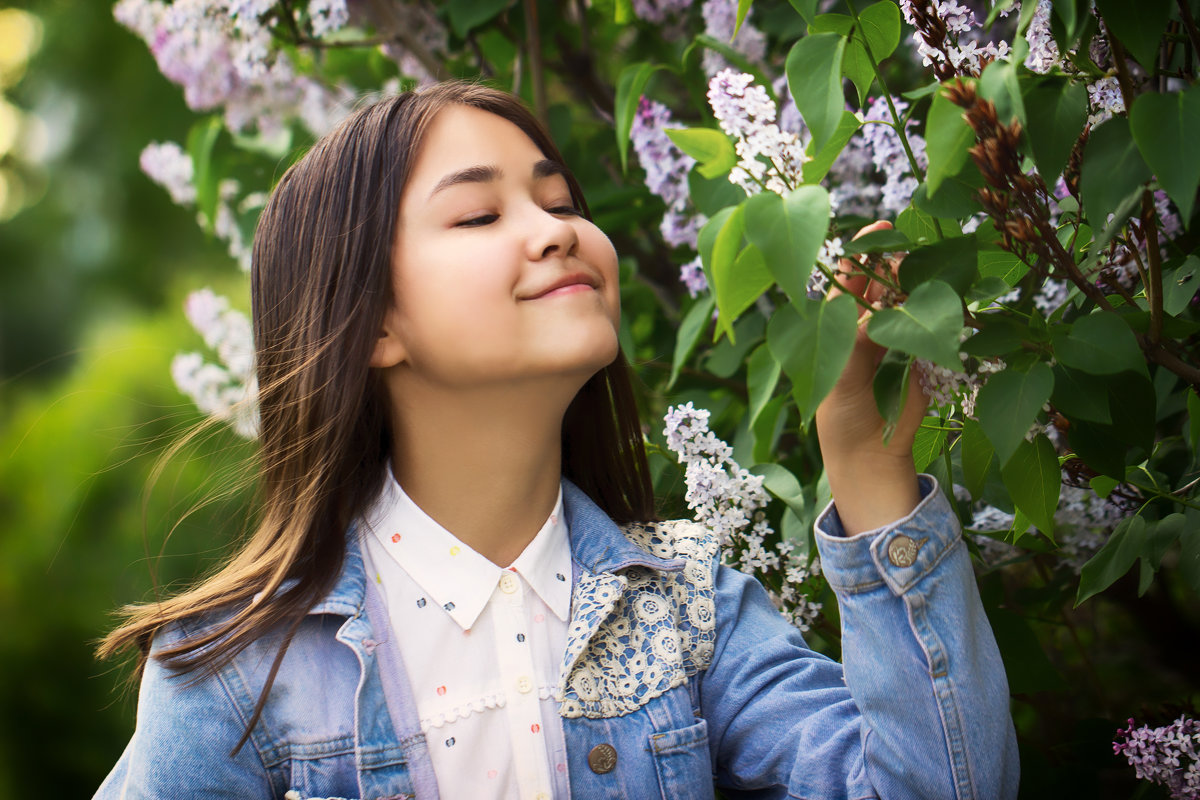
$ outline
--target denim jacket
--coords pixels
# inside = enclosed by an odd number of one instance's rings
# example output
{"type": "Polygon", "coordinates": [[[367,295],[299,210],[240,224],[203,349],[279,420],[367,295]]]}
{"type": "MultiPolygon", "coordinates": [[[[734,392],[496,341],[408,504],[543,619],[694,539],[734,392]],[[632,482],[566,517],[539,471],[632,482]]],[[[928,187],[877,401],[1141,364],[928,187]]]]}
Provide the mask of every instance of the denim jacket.
{"type": "MultiPolygon", "coordinates": [[[[757,581],[720,563],[713,534],[691,522],[617,527],[581,490],[564,480],[564,497],[574,568],[571,621],[559,690],[571,789],[574,798],[712,798],[714,784],[729,798],[1013,798],[1017,793],[1018,763],[1005,674],[953,512],[932,477],[921,476],[922,502],[910,515],[887,527],[846,539],[832,505],[817,521],[817,540],[824,572],[840,603],[844,666],[808,648],[799,632],[780,616],[757,581]]],[[[357,538],[350,535],[344,570],[332,592],[309,612],[287,650],[260,721],[236,756],[229,755],[248,722],[282,636],[266,635],[212,674],[176,676],[149,659],[142,680],[135,733],[96,798],[436,798],[439,794],[416,709],[379,595],[365,578],[357,538]]],[[[176,625],[156,637],[155,650],[195,631],[176,625]]]]}

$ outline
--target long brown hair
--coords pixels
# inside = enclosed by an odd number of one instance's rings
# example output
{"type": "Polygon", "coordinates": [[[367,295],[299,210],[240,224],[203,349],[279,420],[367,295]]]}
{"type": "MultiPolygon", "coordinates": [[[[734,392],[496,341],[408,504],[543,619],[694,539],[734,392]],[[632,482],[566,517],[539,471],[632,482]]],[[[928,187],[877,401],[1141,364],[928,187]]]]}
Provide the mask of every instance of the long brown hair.
{"type": "MultiPolygon", "coordinates": [[[[161,601],[125,607],[126,621],[103,640],[97,651],[102,658],[135,646],[143,667],[154,635],[165,625],[200,616],[220,621],[154,655],[175,670],[215,669],[273,627],[287,632],[246,734],[257,721],[288,642],[309,609],[331,590],[342,568],[348,529],[382,489],[390,446],[387,398],[379,374],[367,365],[391,296],[391,262],[401,195],[433,117],[446,105],[461,104],[492,112],[518,125],[548,158],[566,163],[542,125],[514,96],[479,84],[454,81],[384,99],[352,114],[282,175],[258,221],[253,250],[252,301],[261,426],[259,445],[259,523],[245,545],[218,572],[182,594],[161,601]]],[[[654,518],[654,503],[627,362],[621,356],[590,379],[570,405],[563,422],[563,472],[618,522],[654,518]]],[[[576,178],[566,173],[572,197],[588,220],[591,216],[576,178]]]]}

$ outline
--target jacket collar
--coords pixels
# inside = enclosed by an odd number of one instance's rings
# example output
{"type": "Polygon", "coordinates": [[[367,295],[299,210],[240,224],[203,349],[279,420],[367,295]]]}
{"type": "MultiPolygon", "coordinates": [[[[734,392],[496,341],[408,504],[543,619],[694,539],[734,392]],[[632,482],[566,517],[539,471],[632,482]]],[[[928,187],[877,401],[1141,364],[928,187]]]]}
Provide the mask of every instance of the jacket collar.
{"type": "MultiPolygon", "coordinates": [[[[591,498],[568,479],[562,478],[564,514],[566,518],[573,560],[586,570],[594,574],[609,573],[637,566],[660,571],[679,571],[686,563],[680,559],[664,559],[648,553],[631,542],[608,516],[591,498]]],[[[347,544],[341,574],[330,593],[310,609],[309,614],[333,614],[355,618],[364,612],[366,577],[359,539],[363,532],[357,521],[347,533],[347,544]]]]}

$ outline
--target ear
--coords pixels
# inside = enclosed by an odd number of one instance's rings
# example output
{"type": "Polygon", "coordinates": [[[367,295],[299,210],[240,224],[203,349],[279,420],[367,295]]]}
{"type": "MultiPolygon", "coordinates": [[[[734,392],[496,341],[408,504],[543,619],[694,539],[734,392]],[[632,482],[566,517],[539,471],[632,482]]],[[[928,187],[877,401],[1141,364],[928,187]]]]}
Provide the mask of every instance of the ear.
{"type": "Polygon", "coordinates": [[[389,309],[384,319],[370,359],[369,366],[380,368],[390,368],[407,360],[407,351],[399,335],[399,329],[397,315],[394,309],[389,309]]]}

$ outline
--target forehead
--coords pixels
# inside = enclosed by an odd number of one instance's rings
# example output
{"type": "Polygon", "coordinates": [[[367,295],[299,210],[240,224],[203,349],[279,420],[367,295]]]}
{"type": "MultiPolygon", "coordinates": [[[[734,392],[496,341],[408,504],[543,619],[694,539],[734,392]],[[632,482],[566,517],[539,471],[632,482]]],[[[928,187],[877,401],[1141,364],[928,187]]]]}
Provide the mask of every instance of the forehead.
{"type": "Polygon", "coordinates": [[[530,174],[531,165],[545,157],[536,144],[515,124],[493,113],[469,106],[451,105],[439,111],[428,128],[408,182],[408,187],[414,195],[424,198],[445,174],[480,165],[495,165],[503,171],[506,177],[530,174]]]}

